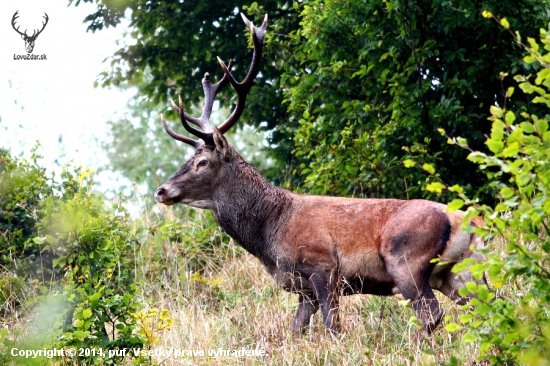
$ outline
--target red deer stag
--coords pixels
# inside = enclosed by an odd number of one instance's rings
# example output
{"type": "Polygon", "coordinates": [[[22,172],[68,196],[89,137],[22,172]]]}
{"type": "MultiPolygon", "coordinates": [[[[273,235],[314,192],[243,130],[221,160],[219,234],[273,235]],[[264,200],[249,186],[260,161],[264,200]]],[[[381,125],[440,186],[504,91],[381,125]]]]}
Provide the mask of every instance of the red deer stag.
{"type": "Polygon", "coordinates": [[[299,293],[299,305],[292,323],[292,332],[296,335],[309,324],[311,317],[320,306],[325,327],[334,335],[340,333],[339,300],[340,295],[363,294],[390,295],[399,294],[408,299],[428,336],[436,327],[445,314],[431,289],[436,289],[459,303],[465,303],[469,298],[458,295],[458,289],[464,286],[466,281],[475,281],[468,271],[458,274],[451,271],[454,264],[467,257],[479,258],[470,249],[470,245],[481,246],[482,242],[474,235],[463,232],[461,225],[465,212],[447,212],[445,205],[425,200],[363,199],[301,195],[271,185],[250,165],[237,152],[224,136],[242,114],[246,99],[259,68],[268,16],[258,29],[243,15],[244,21],[251,31],[254,47],[250,69],[242,82],[236,81],[230,71],[231,62],[227,66],[218,58],[225,75],[218,83],[212,85],[208,72],[202,81],[205,98],[204,108],[201,117],[196,118],[185,113],[180,96],[178,107],[172,100],[172,106],[176,110],[185,129],[201,140],[195,140],[173,132],[162,117],[162,122],[167,133],[175,139],[196,147],[196,152],[173,176],[156,191],[156,200],[166,205],[181,203],[194,207],[211,210],[220,226],[240,245],[261,261],[267,271],[284,290],[299,293]],[[230,83],[238,95],[236,106],[229,118],[217,128],[210,125],[209,119],[216,93],[230,83]],[[439,257],[443,261],[437,265],[430,261],[439,257]],[[192,127],[189,123],[197,125],[201,130],[192,127]]]}

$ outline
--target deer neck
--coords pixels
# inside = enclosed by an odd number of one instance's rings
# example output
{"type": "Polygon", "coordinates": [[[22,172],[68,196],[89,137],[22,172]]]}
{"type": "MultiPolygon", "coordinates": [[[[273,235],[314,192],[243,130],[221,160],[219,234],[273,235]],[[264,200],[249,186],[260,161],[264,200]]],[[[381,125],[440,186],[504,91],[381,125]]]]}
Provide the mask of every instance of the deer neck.
{"type": "Polygon", "coordinates": [[[228,169],[228,175],[227,184],[219,189],[214,200],[213,213],[219,225],[236,241],[245,249],[258,258],[265,264],[272,261],[275,256],[274,247],[277,242],[287,218],[290,214],[293,200],[292,193],[268,183],[252,166],[242,161],[228,169]]]}

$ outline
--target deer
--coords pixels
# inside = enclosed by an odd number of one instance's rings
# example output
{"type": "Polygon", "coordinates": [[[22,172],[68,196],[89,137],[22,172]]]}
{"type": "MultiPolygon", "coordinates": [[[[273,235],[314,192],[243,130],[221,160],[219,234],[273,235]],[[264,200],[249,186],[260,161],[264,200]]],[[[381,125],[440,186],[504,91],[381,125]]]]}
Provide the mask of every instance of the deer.
{"type": "Polygon", "coordinates": [[[20,26],[16,27],[16,20],[19,16],[17,10],[13,15],[11,23],[14,30],[21,35],[22,38],[25,42],[25,47],[28,54],[32,53],[34,48],[35,42],[37,38],[42,32],[45,28],[48,22],[49,18],[47,14],[48,13],[44,13],[45,22],[42,23],[42,29],[38,30],[37,29],[33,30],[33,34],[31,36],[27,35],[27,29],[23,33],[19,31],[20,26]]]}
{"type": "MultiPolygon", "coordinates": [[[[437,290],[459,304],[466,304],[473,295],[461,296],[458,291],[469,281],[487,285],[485,277],[477,281],[467,269],[454,274],[453,266],[466,258],[483,259],[480,251],[484,242],[475,234],[463,229],[464,211],[447,212],[445,204],[419,199],[412,200],[318,196],[298,194],[272,185],[250,164],[243,159],[224,135],[239,119],[259,68],[268,20],[267,15],[259,28],[241,14],[252,36],[253,50],[251,65],[243,81],[239,83],[231,73],[231,60],[227,65],[218,57],[224,76],[215,84],[211,83],[209,74],[205,73],[202,83],[205,99],[201,117],[192,117],[185,112],[181,96],[178,105],[170,101],[185,130],[199,139],[194,139],[174,132],[161,114],[164,130],[174,139],[194,147],[197,151],[155,193],[156,202],[166,205],[182,204],[201,209],[211,210],[219,226],[239,245],[258,259],[277,285],[290,292],[298,294],[298,307],[291,325],[292,334],[299,338],[310,324],[312,317],[320,308],[325,329],[334,337],[342,335],[338,301],[342,295],[365,294],[388,296],[400,294],[409,302],[421,324],[423,330],[417,330],[414,337],[418,342],[431,334],[442,320],[444,311],[432,290],[437,290]],[[237,94],[236,105],[227,119],[217,127],[211,125],[209,120],[216,94],[229,83],[237,94]]],[[[483,225],[483,219],[476,217],[468,221],[468,226],[475,227],[483,225]]]]}

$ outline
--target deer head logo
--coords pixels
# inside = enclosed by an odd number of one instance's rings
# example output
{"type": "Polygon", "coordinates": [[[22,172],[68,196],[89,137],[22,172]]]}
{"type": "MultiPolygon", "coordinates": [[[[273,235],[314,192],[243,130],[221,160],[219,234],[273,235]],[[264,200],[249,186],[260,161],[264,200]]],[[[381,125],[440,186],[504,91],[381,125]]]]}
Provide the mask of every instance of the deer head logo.
{"type": "Polygon", "coordinates": [[[16,27],[15,23],[17,18],[19,17],[17,10],[12,18],[12,26],[16,32],[20,34],[22,38],[25,42],[25,46],[27,53],[32,53],[36,39],[41,32],[43,31],[49,20],[48,15],[44,13],[45,22],[43,22],[42,30],[33,30],[33,34],[31,36],[27,35],[27,30],[23,33],[19,31],[19,26],[16,27]]]}

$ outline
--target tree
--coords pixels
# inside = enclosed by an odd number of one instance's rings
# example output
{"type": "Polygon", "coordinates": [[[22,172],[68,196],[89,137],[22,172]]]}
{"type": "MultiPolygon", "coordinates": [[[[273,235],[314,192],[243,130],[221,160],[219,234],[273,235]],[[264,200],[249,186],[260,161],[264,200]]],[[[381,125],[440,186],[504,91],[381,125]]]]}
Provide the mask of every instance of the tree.
{"type": "MultiPolygon", "coordinates": [[[[414,157],[431,175],[435,171],[446,184],[458,183],[485,200],[492,200],[491,193],[483,189],[486,179],[466,157],[464,152],[447,144],[437,130],[442,127],[449,135],[466,137],[473,148],[484,150],[483,137],[491,128],[485,116],[490,105],[503,103],[505,90],[515,83],[501,76],[501,69],[510,73],[529,72],[529,66],[521,62],[521,48],[507,47],[513,42],[496,26],[482,21],[481,12],[487,10],[507,16],[512,26],[523,34],[545,25],[549,12],[549,0],[495,1],[454,1],[309,0],[291,3],[284,1],[267,1],[260,7],[255,3],[248,7],[243,2],[189,1],[103,0],[97,3],[97,11],[86,18],[91,31],[118,24],[122,15],[128,13],[130,18],[130,35],[135,44],[124,45],[112,58],[112,68],[101,76],[101,85],[135,85],[139,87],[135,110],[141,119],[142,137],[147,130],[157,140],[161,134],[159,124],[148,119],[150,114],[168,107],[167,99],[181,93],[187,108],[201,99],[200,79],[207,70],[215,80],[222,74],[214,56],[235,60],[234,72],[238,75],[248,64],[251,51],[244,46],[249,35],[236,16],[241,8],[257,21],[263,13],[269,13],[271,25],[261,73],[248,101],[244,120],[272,132],[270,154],[278,159],[277,168],[296,166],[290,179],[295,187],[304,181],[306,191],[325,194],[406,198],[427,197],[422,187],[427,178],[423,169],[404,169],[403,163],[414,157]],[[507,54],[497,51],[504,48],[512,50],[507,54]]],[[[519,96],[506,102],[519,110],[526,108],[531,101],[519,96]]],[[[140,149],[147,145],[123,138],[117,145],[140,149]]],[[[113,123],[114,130],[128,131],[129,123],[122,121],[113,123]]],[[[228,87],[220,99],[228,100],[233,94],[228,87]]],[[[159,174],[174,170],[170,167],[160,167],[159,174]]],[[[282,176],[278,170],[269,179],[282,176]]],[[[446,201],[446,196],[432,198],[446,201]]]]}
{"type": "MultiPolygon", "coordinates": [[[[487,174],[487,178],[499,193],[502,200],[496,205],[482,205],[463,194],[454,200],[456,209],[468,204],[467,217],[482,216],[487,227],[472,230],[485,240],[497,237],[503,239],[506,244],[495,251],[494,247],[481,249],[488,261],[473,264],[469,259],[452,270],[468,268],[477,280],[487,272],[495,289],[502,288],[513,297],[512,301],[502,298],[494,300],[495,295],[484,286],[478,286],[472,283],[467,284],[467,290],[478,295],[463,309],[468,311],[460,316],[460,324],[452,323],[446,327],[450,332],[465,329],[460,342],[478,344],[480,354],[476,360],[495,365],[548,365],[550,348],[550,267],[550,229],[548,225],[550,213],[550,167],[548,163],[550,152],[550,32],[540,28],[540,42],[530,36],[524,42],[519,33],[510,32],[526,52],[524,61],[538,71],[532,75],[515,75],[514,79],[519,83],[519,89],[509,88],[508,96],[515,99],[517,94],[523,94],[541,107],[540,114],[530,110],[518,114],[516,110],[495,106],[491,107],[492,130],[486,141],[490,151],[486,153],[472,150],[465,139],[458,143],[466,150],[471,151],[468,158],[487,174]]],[[[510,30],[510,24],[506,18],[498,19],[486,10],[484,16],[495,19],[505,29],[510,30]]],[[[455,365],[459,362],[455,359],[450,363],[455,365]]]]}
{"type": "MultiPolygon", "coordinates": [[[[383,197],[427,197],[422,187],[427,175],[420,169],[404,169],[403,163],[412,157],[431,174],[437,171],[440,179],[450,185],[459,183],[481,199],[492,200],[490,192],[481,190],[486,181],[475,165],[465,159],[467,153],[448,144],[437,130],[443,128],[449,135],[466,137],[473,148],[484,151],[484,135],[491,131],[487,113],[491,105],[503,103],[505,90],[515,82],[504,78],[500,71],[514,73],[530,69],[521,60],[521,48],[512,46],[513,40],[496,25],[483,21],[482,10],[505,14],[511,24],[524,35],[547,24],[549,1],[437,1],[327,0],[305,2],[301,9],[301,28],[292,33],[290,41],[292,52],[286,55],[300,61],[300,68],[294,68],[295,62],[289,62],[280,81],[288,89],[285,100],[288,104],[291,124],[297,129],[294,152],[300,159],[299,168],[309,190],[318,193],[383,197]]],[[[524,96],[516,96],[506,102],[520,110],[530,103],[524,96]]],[[[447,200],[447,196],[430,198],[447,200]]]]}
{"type": "MultiPolygon", "coordinates": [[[[89,31],[98,31],[106,27],[119,25],[124,14],[130,14],[130,30],[126,38],[128,42],[112,57],[110,70],[102,73],[96,84],[106,87],[112,85],[120,87],[138,86],[138,93],[130,105],[131,114],[128,118],[112,122],[113,143],[105,146],[115,168],[122,170],[127,177],[140,183],[146,182],[150,188],[154,187],[155,174],[159,174],[162,181],[174,170],[174,165],[181,164],[182,159],[174,153],[174,144],[162,130],[159,117],[161,110],[170,119],[177,122],[177,115],[171,111],[169,99],[182,95],[187,111],[198,104],[203,97],[201,80],[207,71],[215,82],[224,74],[217,61],[216,55],[226,61],[232,58],[234,66],[232,72],[238,78],[243,78],[251,59],[252,51],[249,33],[239,15],[241,9],[257,13],[259,17],[250,17],[258,25],[264,13],[268,13],[270,25],[276,22],[289,30],[298,28],[296,12],[289,8],[288,1],[263,1],[261,10],[255,3],[248,9],[246,1],[187,1],[171,0],[163,1],[131,0],[125,1],[103,0],[97,3],[97,11],[85,18],[89,31]]],[[[247,106],[242,119],[262,131],[271,131],[280,120],[284,120],[285,108],[282,104],[283,90],[276,87],[279,83],[280,71],[276,63],[277,53],[273,48],[283,36],[270,32],[271,42],[265,49],[261,72],[256,79],[255,86],[247,101],[247,106]]],[[[220,95],[224,107],[231,108],[237,97],[229,86],[220,95]]],[[[279,161],[289,161],[291,145],[282,150],[284,155],[279,161]]],[[[77,7],[81,1],[69,0],[77,7]]],[[[281,141],[275,131],[275,140],[281,141]]]]}

